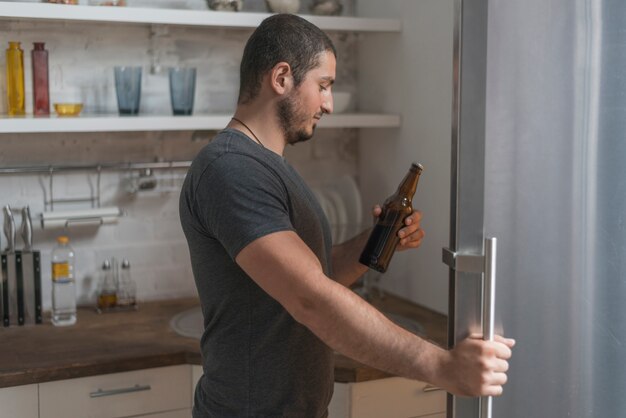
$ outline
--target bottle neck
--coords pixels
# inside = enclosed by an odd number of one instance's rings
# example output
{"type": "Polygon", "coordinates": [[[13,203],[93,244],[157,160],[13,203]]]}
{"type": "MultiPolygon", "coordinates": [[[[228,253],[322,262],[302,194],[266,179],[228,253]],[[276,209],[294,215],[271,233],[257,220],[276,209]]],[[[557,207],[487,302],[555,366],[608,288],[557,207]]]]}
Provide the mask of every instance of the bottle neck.
{"type": "Polygon", "coordinates": [[[12,49],[19,49],[20,47],[20,42],[9,42],[9,48],[12,49]]]}
{"type": "Polygon", "coordinates": [[[415,165],[417,164],[412,164],[411,168],[399,186],[397,192],[398,194],[412,198],[415,193],[417,186],[422,170],[421,166],[415,165]]]}

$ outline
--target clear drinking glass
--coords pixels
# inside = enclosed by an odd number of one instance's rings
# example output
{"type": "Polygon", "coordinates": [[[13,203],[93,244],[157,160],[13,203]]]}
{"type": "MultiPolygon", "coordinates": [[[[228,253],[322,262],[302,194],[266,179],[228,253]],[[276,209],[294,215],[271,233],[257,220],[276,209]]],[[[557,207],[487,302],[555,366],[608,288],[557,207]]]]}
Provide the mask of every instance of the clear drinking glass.
{"type": "Polygon", "coordinates": [[[191,115],[193,111],[194,98],[195,94],[196,68],[171,68],[169,71],[170,93],[173,115],[191,115]]]}
{"type": "Polygon", "coordinates": [[[115,82],[119,113],[123,115],[135,115],[139,113],[140,100],[141,94],[141,89],[142,67],[134,66],[117,66],[114,68],[115,78],[115,82]]]}

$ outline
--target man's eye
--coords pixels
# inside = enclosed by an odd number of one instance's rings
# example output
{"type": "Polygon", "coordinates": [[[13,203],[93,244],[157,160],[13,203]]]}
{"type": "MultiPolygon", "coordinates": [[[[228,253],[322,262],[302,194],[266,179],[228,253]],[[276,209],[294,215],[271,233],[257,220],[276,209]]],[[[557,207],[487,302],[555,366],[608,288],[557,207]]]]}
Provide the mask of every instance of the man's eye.
{"type": "Polygon", "coordinates": [[[322,85],[320,85],[320,91],[326,91],[327,89],[328,88],[322,85]]]}

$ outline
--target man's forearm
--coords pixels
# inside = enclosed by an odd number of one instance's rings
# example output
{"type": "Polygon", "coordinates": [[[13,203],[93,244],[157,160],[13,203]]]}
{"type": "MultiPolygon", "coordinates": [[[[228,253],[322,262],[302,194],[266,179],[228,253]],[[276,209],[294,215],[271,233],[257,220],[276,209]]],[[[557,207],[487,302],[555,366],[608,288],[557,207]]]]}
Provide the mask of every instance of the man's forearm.
{"type": "Polygon", "coordinates": [[[448,352],[395,325],[382,314],[347,288],[335,285],[327,288],[312,303],[306,305],[310,308],[296,313],[296,319],[301,322],[333,349],[347,356],[370,366],[396,375],[435,383],[442,373],[442,368],[447,358],[448,352]]]}
{"type": "Polygon", "coordinates": [[[355,282],[367,271],[367,267],[361,264],[358,260],[363,249],[371,232],[370,228],[355,237],[341,244],[333,246],[332,251],[333,279],[345,286],[349,286],[355,282]]]}

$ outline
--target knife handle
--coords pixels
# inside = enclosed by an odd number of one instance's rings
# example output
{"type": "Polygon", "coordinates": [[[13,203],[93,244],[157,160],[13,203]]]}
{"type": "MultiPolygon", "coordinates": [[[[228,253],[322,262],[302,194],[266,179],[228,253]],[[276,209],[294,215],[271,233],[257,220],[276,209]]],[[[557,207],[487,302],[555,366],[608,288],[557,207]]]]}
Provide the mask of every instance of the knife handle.
{"type": "Polygon", "coordinates": [[[41,272],[40,251],[34,251],[33,254],[34,288],[35,296],[35,320],[36,324],[42,324],[42,301],[41,278],[41,272]]]}
{"type": "Polygon", "coordinates": [[[9,306],[9,299],[8,276],[8,264],[7,255],[4,253],[0,255],[1,267],[2,292],[3,308],[3,323],[4,327],[8,327],[10,325],[9,306]]]}
{"type": "Polygon", "coordinates": [[[24,284],[23,273],[22,260],[22,256],[21,251],[16,251],[15,257],[16,273],[17,297],[18,324],[19,325],[24,325],[25,321],[25,315],[24,284]]]}

